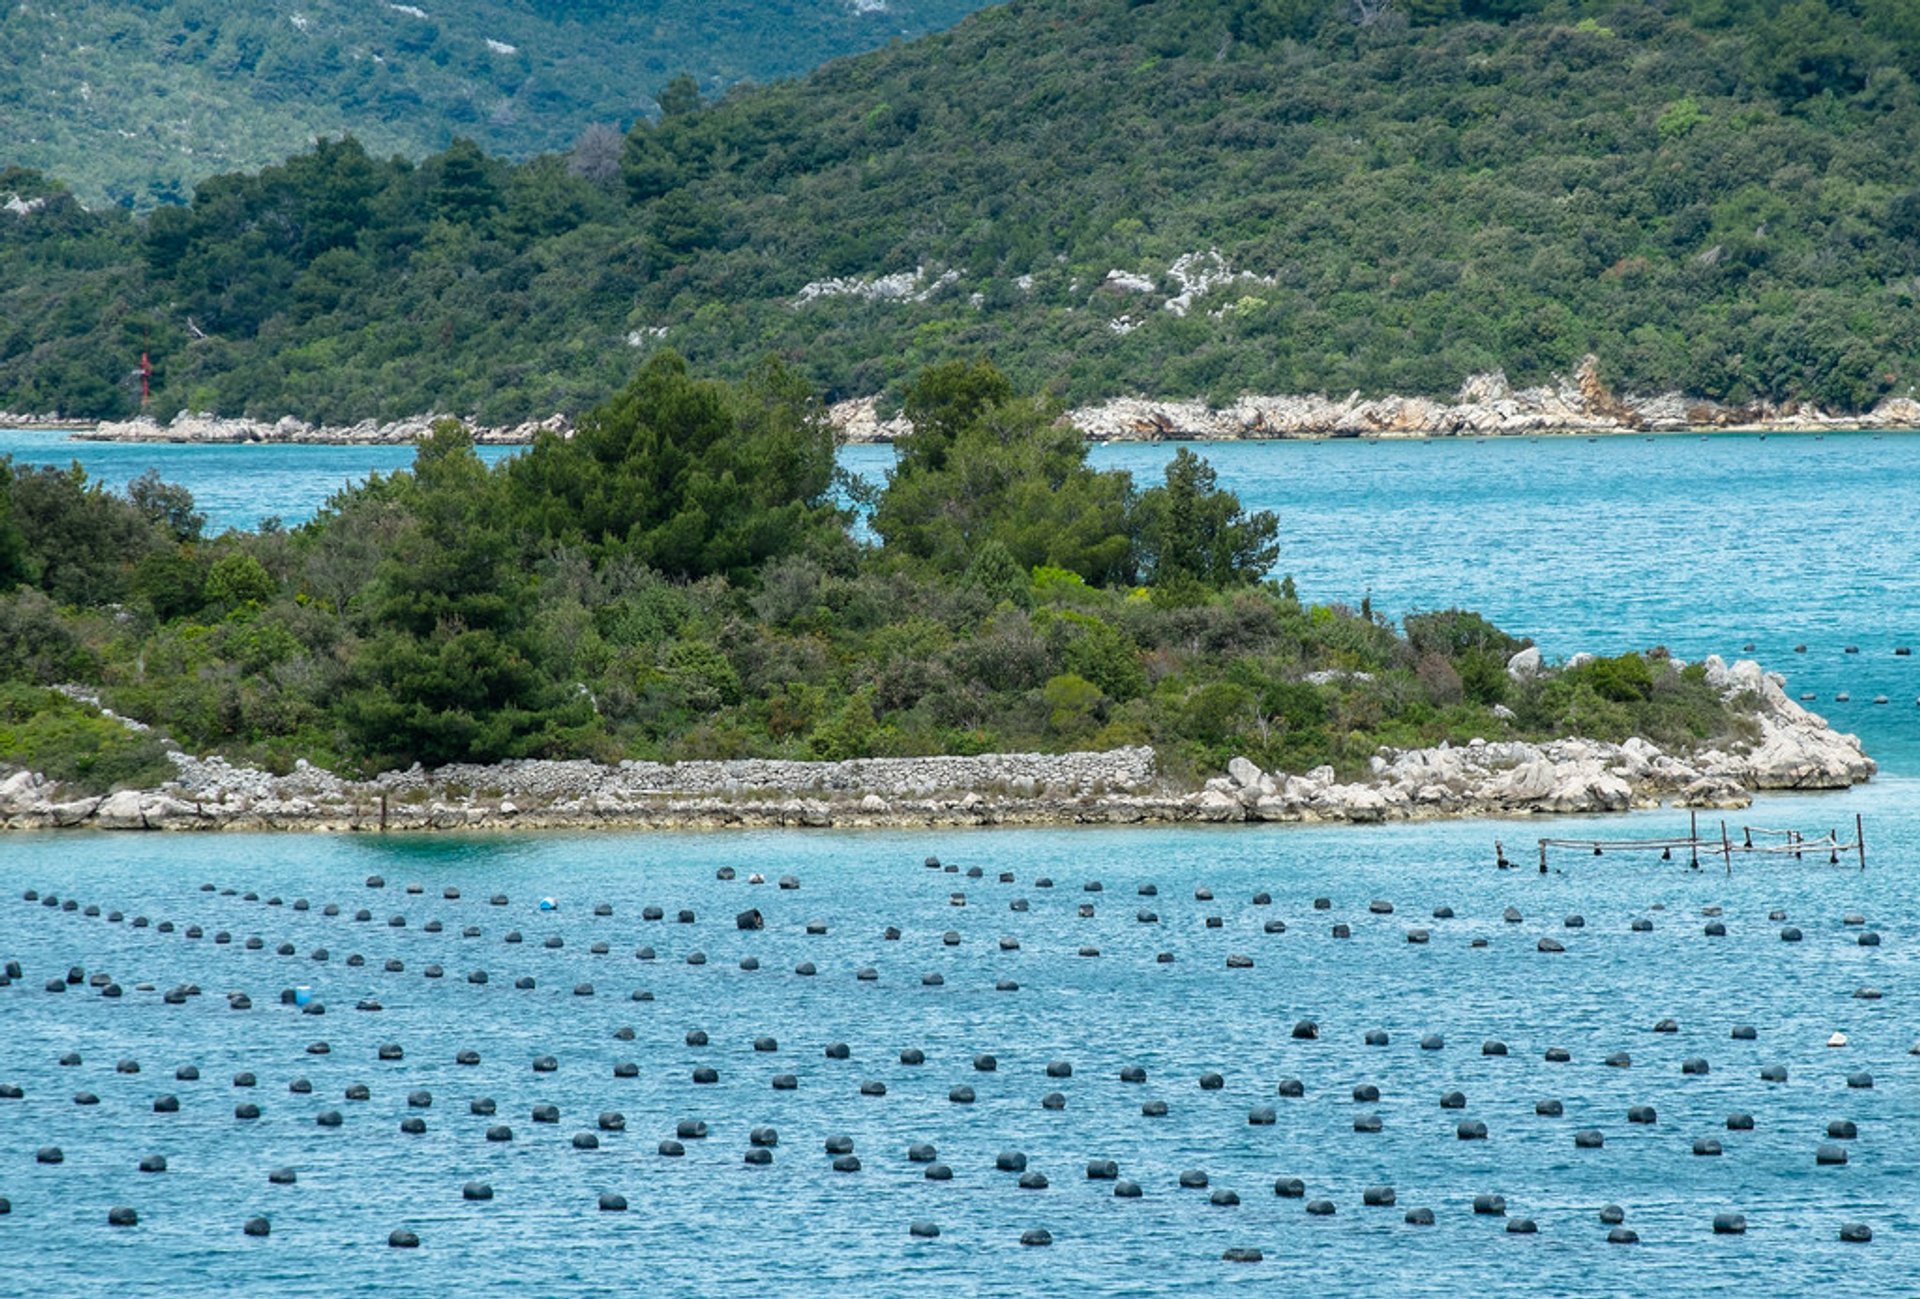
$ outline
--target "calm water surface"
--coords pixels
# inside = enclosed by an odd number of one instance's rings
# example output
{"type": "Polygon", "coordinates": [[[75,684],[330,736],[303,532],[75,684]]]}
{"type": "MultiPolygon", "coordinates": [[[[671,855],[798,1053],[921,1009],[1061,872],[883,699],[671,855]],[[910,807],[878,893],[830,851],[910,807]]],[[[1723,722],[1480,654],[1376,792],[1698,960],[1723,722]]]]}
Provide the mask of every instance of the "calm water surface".
{"type": "MultiPolygon", "coordinates": [[[[1870,793],[1762,802],[1752,820],[1822,825],[1866,808],[1877,838],[1870,867],[1736,863],[1733,872],[1570,855],[1549,876],[1491,868],[1491,835],[1520,843],[1531,827],[1476,824],[1380,828],[346,838],[46,836],[9,841],[0,943],[28,976],[0,993],[0,1073],[27,1097],[0,1103],[0,1188],[14,1203],[0,1235],[72,1294],[171,1294],[195,1287],[300,1294],[588,1293],[627,1284],[650,1294],[1184,1293],[1220,1287],[1347,1294],[1795,1292],[1824,1282],[1903,1292],[1920,1257],[1915,969],[1911,871],[1920,836],[1910,781],[1870,793]],[[128,995],[41,989],[72,964],[112,972],[128,995]],[[1540,1232],[1519,1238],[1469,1207],[1479,1192],[1499,1193],[1540,1232]],[[121,924],[19,900],[28,885],[126,914],[121,924]],[[1129,1202],[1084,1175],[1089,1158],[1112,1158],[1146,1193],[1129,1202]],[[1833,1119],[1857,1123],[1845,1168],[1814,1164],[1833,1119]],[[1621,1204],[1642,1244],[1608,1246],[1596,1209],[1621,1204]],[[1292,1176],[1338,1211],[1320,1219],[1272,1190],[1292,1176]],[[1011,1148],[1052,1184],[1025,1191],[994,1160],[1011,1148]],[[750,1127],[778,1127],[772,1166],[745,1165],[750,1127]],[[656,1153],[683,1118],[710,1125],[679,1159],[656,1153]],[[905,1151],[931,1141],[954,1179],[930,1183],[905,1151]],[[1190,1168],[1242,1197],[1234,1208],[1177,1185],[1190,1168]],[[589,1153],[569,1144],[608,1110],[627,1120],[589,1153]],[[172,1007],[134,982],[201,984],[206,995],[172,1007]],[[328,1007],[319,1018],[276,1003],[278,990],[300,983],[328,1007]],[[862,1170],[834,1173],[823,1144],[849,1135],[862,1170]],[[1267,1255],[1254,1269],[1221,1263],[1224,1248],[1253,1245],[1267,1255]],[[1745,1213],[1746,1237],[1712,1236],[1718,1211],[1745,1213]],[[1363,1208],[1363,1188],[1394,1185],[1399,1208],[1363,1208]],[[1839,1225],[1871,1222],[1871,1246],[1840,1244],[1839,1225]],[[139,1208],[138,1229],[105,1226],[114,1204],[139,1208]],[[404,1224],[425,1242],[412,1254],[384,1244],[404,1224]],[[253,1214],[272,1218],[269,1241],[240,1235],[253,1214]],[[1708,906],[1724,907],[1725,938],[1702,932],[1708,906]],[[1485,1121],[1487,1141],[1457,1139],[1461,1118],[1485,1121]],[[491,1183],[492,1203],[461,1200],[469,1179],[491,1183]],[[1409,1206],[1434,1208],[1434,1228],[1402,1224],[1409,1206]],[[910,1241],[913,1219],[939,1223],[938,1241],[910,1241]],[[735,912],[763,910],[762,932],[738,931],[735,912]],[[1053,1233],[1051,1250],[1017,1244],[1033,1226],[1053,1233]],[[1583,1128],[1604,1132],[1603,1150],[1573,1149],[1583,1128]],[[269,1186],[268,1169],[296,1167],[297,1186],[269,1186]],[[627,1196],[626,1214],[596,1210],[605,1191],[627,1196]],[[1652,1127],[1625,1121],[1634,1104],[1658,1108],[1652,1127]],[[924,868],[930,852],[982,878],[924,868]],[[135,1171],[148,1153],[169,1157],[165,1175],[135,1171]],[[1851,910],[1885,941],[1861,948],[1851,910]],[[529,1120],[538,1103],[558,1105],[557,1126],[529,1120]],[[1776,907],[1806,932],[1783,944],[1776,907]],[[229,1011],[230,989],[248,990],[256,1009],[229,1011]],[[1303,1099],[1276,1096],[1281,1077],[1303,1081],[1303,1099]],[[1700,1136],[1723,1142],[1718,1158],[1690,1153],[1700,1136]],[[64,1148],[61,1166],[33,1162],[46,1143],[64,1148]],[[178,1115],[150,1111],[162,1092],[181,1098],[178,1115]],[[1733,1111],[1753,1114],[1752,1132],[1726,1130],[1733,1111]]],[[[1555,831],[1612,833],[1618,821],[1556,823],[1555,831]]]]}
{"type": "MultiPolygon", "coordinates": [[[[0,1102],[0,1258],[32,1259],[66,1294],[588,1292],[623,1286],[661,1294],[1183,1293],[1214,1288],[1342,1294],[1797,1292],[1828,1284],[1906,1293],[1920,1261],[1917,944],[1912,865],[1920,851],[1920,667],[1892,650],[1920,640],[1920,436],[1778,436],[1497,442],[1220,444],[1201,448],[1249,505],[1279,514],[1283,561],[1307,600],[1371,600],[1384,613],[1460,603],[1540,640],[1550,655],[1666,644],[1682,656],[1753,651],[1882,759],[1883,778],[1849,794],[1768,798],[1734,821],[1823,829],[1866,817],[1870,868],[1735,861],[1733,872],[1569,854],[1549,876],[1491,869],[1493,838],[1524,859],[1536,834],[1672,833],[1682,816],[1383,827],[391,838],[46,836],[0,843],[0,956],[26,968],[0,995],[0,1076],[27,1096],[0,1102]],[[1540,1231],[1522,1238],[1468,1209],[1478,1192],[1499,1192],[1540,1231]],[[71,965],[110,972],[128,995],[42,991],[71,965]],[[1829,1121],[1858,1123],[1845,1168],[1814,1165],[1829,1121]],[[120,924],[18,900],[28,887],[126,914],[120,924]],[[1083,1169],[1111,1157],[1146,1195],[1122,1202],[1083,1169]],[[1052,1185],[1021,1191],[993,1157],[1019,1149],[1052,1185]],[[1618,1202],[1642,1244],[1610,1247],[1594,1212],[1618,1202]],[[1338,1208],[1321,1219],[1271,1189],[1285,1175],[1338,1208]],[[1226,1208],[1176,1182],[1196,1167],[1243,1200],[1226,1208]],[[748,1129],[780,1129],[772,1166],[744,1165],[748,1129]],[[711,1126],[678,1160],[655,1152],[687,1117],[711,1126]],[[933,1142],[954,1180],[929,1183],[904,1151],[933,1142]],[[627,1120],[592,1153],[569,1144],[609,1109],[627,1120]],[[276,1003],[291,985],[308,984],[329,1009],[315,1018],[276,1003]],[[851,1135],[862,1171],[833,1173],[822,1142],[851,1135]],[[199,983],[207,994],[172,1008],[139,984],[199,983]],[[799,876],[798,892],[745,884],[751,870],[799,876]],[[1745,1237],[1713,1237],[1713,1213],[1744,1212],[1745,1237]],[[1393,1184],[1399,1208],[1362,1208],[1371,1184],[1393,1184]],[[985,874],[974,880],[919,865],[929,853],[985,874]],[[1840,1244],[1840,1223],[1870,1222],[1872,1245],[1840,1244]],[[1222,1264],[1227,1246],[1262,1248],[1261,1266],[1222,1264]],[[105,1226],[114,1204],[139,1208],[138,1229],[105,1226]],[[420,1251],[385,1246],[401,1224],[420,1232],[420,1251]],[[1487,1122],[1486,1142],[1456,1138],[1461,1117],[1487,1122]],[[1704,935],[1705,907],[1724,908],[1725,938],[1704,935]],[[272,1218],[268,1241],[239,1234],[254,1213],[272,1218]],[[1409,1206],[1434,1208],[1433,1229],[1402,1224],[1409,1206]],[[766,912],[764,932],[733,926],[748,905],[766,912]],[[491,1204],[460,1199],[474,1178],[493,1184],[491,1204]],[[1052,1249],[1018,1246],[1030,1226],[1052,1231],[1052,1249]],[[912,1219],[939,1223],[938,1241],[910,1241],[912,1219]],[[629,1213],[598,1212],[601,1191],[625,1194],[629,1213]],[[1573,1149],[1580,1128],[1603,1131],[1603,1150],[1573,1149]],[[560,1106],[558,1126],[530,1122],[535,1103],[560,1106]],[[135,1171],[146,1153],[167,1154],[167,1174],[135,1171]],[[266,1184],[279,1165],[298,1168],[297,1187],[266,1184]],[[1277,1097],[1280,1077],[1300,1077],[1304,1099],[1277,1097]],[[1628,1125],[1626,1107],[1645,1103],[1659,1122],[1628,1125]],[[179,1095],[179,1115],[150,1112],[159,1093],[179,1095]],[[228,1011],[229,989],[249,991],[255,1010],[228,1011]],[[1301,1018],[1320,1023],[1317,1042],[1290,1038],[1301,1018]],[[1851,911],[1884,941],[1861,948],[1851,911]]],[[[409,462],[406,449],[113,446],[0,433],[16,459],[83,463],[116,485],[151,465],[190,487],[220,527],[304,517],[347,480],[409,462]]],[[[1150,482],[1173,448],[1130,444],[1094,453],[1150,482]]],[[[847,451],[856,472],[883,473],[887,449],[847,451]]]]}

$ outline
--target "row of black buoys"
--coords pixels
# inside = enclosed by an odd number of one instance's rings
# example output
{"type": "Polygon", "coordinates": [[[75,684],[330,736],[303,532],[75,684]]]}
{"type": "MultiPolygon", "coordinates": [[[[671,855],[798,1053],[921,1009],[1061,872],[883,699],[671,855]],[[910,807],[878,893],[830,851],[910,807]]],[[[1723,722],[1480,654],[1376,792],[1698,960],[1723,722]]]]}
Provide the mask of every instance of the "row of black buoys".
{"type": "MultiPolygon", "coordinates": [[[[1564,950],[1557,939],[1545,937],[1539,940],[1540,949],[1548,951],[1564,950]]],[[[1706,926],[1709,936],[1723,936],[1726,930],[1723,923],[1716,921],[1706,926]]],[[[1381,914],[1391,914],[1392,904],[1380,899],[1369,907],[1381,914]]],[[[1266,927],[1269,933],[1283,933],[1287,930],[1283,921],[1268,921],[1266,927]]],[[[1252,960],[1243,956],[1230,957],[1229,964],[1239,968],[1249,967],[1252,960]]],[[[1428,935],[1426,930],[1413,930],[1408,933],[1409,940],[1416,943],[1425,941],[1428,935]]],[[[1569,927],[1577,928],[1584,925],[1584,918],[1576,915],[1567,917],[1564,923],[1569,927]]],[[[1452,917],[1452,908],[1442,906],[1434,909],[1435,918],[1452,917]]],[[[1861,935],[1861,945],[1872,945],[1878,942],[1879,934],[1861,935]]],[[[1351,936],[1351,928],[1343,924],[1335,927],[1335,937],[1351,936]]],[[[1635,918],[1632,927],[1636,930],[1649,929],[1651,924],[1643,918],[1635,918]]],[[[1520,918],[1519,913],[1509,906],[1503,918],[1516,923],[1520,918]]],[[[758,961],[750,957],[742,962],[742,968],[758,968],[758,961]]],[[[936,986],[940,981],[936,975],[924,976],[923,981],[930,986],[936,986]]],[[[941,938],[944,943],[952,943],[956,936],[950,931],[941,938]]],[[[691,963],[705,964],[704,954],[689,958],[691,963]]],[[[864,969],[860,976],[868,981],[877,976],[864,969]]],[[[1471,944],[1475,946],[1486,946],[1485,938],[1475,938],[1471,944]]],[[[549,947],[561,945],[555,936],[546,940],[549,947]]],[[[1315,906],[1331,905],[1327,899],[1316,898],[1315,906]]],[[[600,914],[603,908],[610,911],[610,904],[602,904],[594,909],[596,914],[600,914]]],[[[683,921],[691,921],[692,913],[683,911],[680,916],[683,921]]],[[[601,952],[607,945],[603,942],[594,944],[594,951],[601,952]]],[[[507,936],[507,942],[517,941],[520,935],[516,932],[507,936]]],[[[437,920],[427,925],[428,930],[437,931],[439,927],[437,920]]],[[[1085,948],[1082,955],[1098,955],[1094,949],[1085,948]]],[[[809,925],[809,932],[819,932],[821,925],[809,925]]],[[[1708,915],[1718,914],[1719,908],[1707,908],[1708,915]]],[[[1217,924],[1218,917],[1208,917],[1209,925],[1217,924]]],[[[1210,891],[1202,889],[1195,892],[1211,897],[1210,891]]],[[[807,963],[802,972],[812,972],[811,963],[807,963]]],[[[591,985],[580,985],[581,995],[590,995],[583,990],[591,985]]],[[[661,911],[656,907],[650,907],[645,910],[652,913],[661,911]]],[[[1170,954],[1162,954],[1160,958],[1163,962],[1170,958],[1170,954]]],[[[429,969],[430,977],[437,972],[438,966],[429,969]]],[[[898,930],[889,930],[889,937],[897,936],[898,930]]],[[[324,959],[324,949],[314,954],[324,959]]],[[[1036,881],[1037,885],[1042,883],[1050,885],[1051,881],[1036,881]]],[[[389,961],[390,970],[398,963],[389,961]]],[[[643,949],[642,955],[650,955],[650,951],[643,949]]],[[[1024,909],[1023,905],[1016,903],[1016,909],[1024,909]]],[[[526,986],[524,980],[515,986],[526,986]]],[[[1259,898],[1267,895],[1256,895],[1256,905],[1259,898]]],[[[468,933],[478,933],[470,927],[468,933]]],[[[337,910],[329,905],[328,910],[337,910]]],[[[163,923],[162,928],[170,927],[163,923]]]]}
{"type": "MultiPolygon", "coordinates": [[[[1686,1070],[1685,1066],[1683,1064],[1683,1072],[1691,1072],[1690,1070],[1686,1070]]],[[[1735,1036],[1738,1037],[1739,1035],[1737,1029],[1736,1031],[1735,1036]]],[[[1382,912],[1382,914],[1390,914],[1390,912],[1382,912]]],[[[1380,1045],[1385,1045],[1384,1040],[1380,1045]]],[[[1383,1032],[1382,1036],[1384,1039],[1385,1035],[1383,1032]]],[[[1207,1085],[1203,1081],[1203,1086],[1207,1085]]]]}

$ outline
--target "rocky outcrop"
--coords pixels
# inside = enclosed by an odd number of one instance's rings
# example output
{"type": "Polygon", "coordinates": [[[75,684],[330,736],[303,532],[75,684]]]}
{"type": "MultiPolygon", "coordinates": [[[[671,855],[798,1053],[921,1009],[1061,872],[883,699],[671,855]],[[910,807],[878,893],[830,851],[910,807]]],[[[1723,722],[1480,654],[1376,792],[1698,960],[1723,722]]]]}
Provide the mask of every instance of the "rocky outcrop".
{"type": "MultiPolygon", "coordinates": [[[[386,423],[369,420],[346,426],[312,425],[289,416],[273,421],[219,417],[182,411],[165,425],[146,417],[120,422],[104,423],[73,433],[80,440],[123,442],[158,442],[208,444],[268,444],[409,445],[426,437],[435,423],[448,416],[430,414],[386,423]]],[[[574,426],[568,417],[557,413],[544,420],[509,426],[484,426],[472,420],[461,420],[478,444],[528,444],[543,430],[570,437],[574,426]]]]}
{"type": "Polygon", "coordinates": [[[1920,417],[1920,401],[1890,397],[1868,413],[1834,413],[1801,403],[1729,405],[1675,393],[1646,396],[1615,395],[1601,379],[1596,358],[1588,356],[1573,373],[1541,386],[1514,390],[1500,371],[1469,377],[1452,402],[1420,397],[1363,398],[1357,391],[1345,397],[1247,395],[1217,409],[1202,402],[1121,398],[1074,409],[1067,418],[1090,438],[1109,440],[1477,436],[1690,431],[1716,429],[1812,430],[1852,428],[1912,428],[1920,417]]]}
{"type": "Polygon", "coordinates": [[[1524,682],[1540,675],[1543,670],[1543,658],[1539,648],[1532,646],[1528,646],[1510,657],[1506,666],[1507,674],[1515,680],[1524,682]]]}
{"type": "Polygon", "coordinates": [[[1781,677],[1764,672],[1757,663],[1746,659],[1727,666],[1716,655],[1705,660],[1708,680],[1732,700],[1751,700],[1747,708],[1760,728],[1760,741],[1742,752],[1707,751],[1696,759],[1704,775],[1739,782],[1756,789],[1838,789],[1868,780],[1878,768],[1864,753],[1855,736],[1835,732],[1824,719],[1786,696],[1781,677]]]}
{"type": "Polygon", "coordinates": [[[904,417],[881,418],[878,409],[878,399],[873,396],[836,402],[828,408],[828,418],[842,443],[890,443],[911,432],[911,426],[904,417]]]}
{"type": "Polygon", "coordinates": [[[302,762],[284,776],[214,758],[173,753],[178,775],[160,788],[72,801],[41,776],[19,771],[0,780],[0,821],[6,828],[403,830],[509,828],[958,825],[1092,823],[1378,821],[1613,812],[1657,806],[1744,807],[1757,789],[1839,789],[1869,779],[1877,769],[1858,744],[1788,698],[1779,680],[1752,662],[1707,659],[1707,678],[1753,722],[1753,742],[1679,755],[1637,738],[1618,744],[1571,738],[1542,743],[1476,739],[1465,745],[1378,752],[1362,778],[1344,782],[1326,765],[1301,774],[1267,773],[1242,756],[1198,790],[1175,788],[1161,778],[1152,748],[1139,747],[1089,753],[862,759],[833,763],[751,760],[676,763],[539,761],[398,771],[357,782],[302,762]]]}
{"type": "MultiPolygon", "coordinates": [[[[1369,821],[1429,816],[1501,816],[1611,812],[1661,805],[1725,808],[1748,806],[1754,790],[1844,788],[1870,779],[1877,769],[1853,735],[1843,734],[1787,697],[1779,679],[1747,660],[1729,666],[1716,656],[1704,661],[1709,682],[1755,724],[1759,739],[1739,748],[1672,754],[1639,737],[1615,744],[1572,738],[1543,743],[1475,740],[1464,746],[1382,751],[1371,760],[1368,780],[1341,785],[1327,766],[1299,776],[1269,775],[1243,759],[1231,764],[1227,775],[1208,782],[1207,791],[1239,803],[1238,816],[1215,805],[1208,819],[1369,821]]],[[[1540,662],[1516,655],[1515,672],[1539,672],[1540,662]]]]}

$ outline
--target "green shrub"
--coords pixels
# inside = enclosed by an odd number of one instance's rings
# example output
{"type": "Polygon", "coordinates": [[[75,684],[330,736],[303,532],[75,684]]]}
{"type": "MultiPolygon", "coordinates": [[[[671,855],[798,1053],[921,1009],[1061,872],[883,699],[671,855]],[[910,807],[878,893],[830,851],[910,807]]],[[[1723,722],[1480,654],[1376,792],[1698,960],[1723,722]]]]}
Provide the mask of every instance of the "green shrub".
{"type": "Polygon", "coordinates": [[[277,585],[257,558],[244,551],[237,551],[224,556],[213,564],[206,577],[204,590],[207,601],[230,609],[249,604],[266,604],[277,593],[277,585]]]}
{"type": "Polygon", "coordinates": [[[1041,695],[1048,712],[1048,726],[1053,733],[1068,741],[1083,739],[1092,733],[1098,724],[1098,715],[1104,700],[1100,688],[1081,676],[1069,673],[1050,678],[1042,689],[1041,695]]]}
{"type": "Polygon", "coordinates": [[[1646,660],[1638,654],[1630,653],[1610,658],[1599,658],[1564,673],[1574,683],[1587,683],[1601,698],[1618,703],[1629,703],[1651,699],[1654,691],[1653,673],[1646,660]]]}
{"type": "Polygon", "coordinates": [[[42,685],[98,681],[100,669],[99,658],[85,642],[74,619],[65,616],[48,596],[34,588],[22,588],[10,595],[0,595],[0,678],[42,685]]]}
{"type": "Polygon", "coordinates": [[[0,764],[36,771],[80,793],[100,794],[121,788],[150,788],[172,778],[174,770],[158,737],[151,732],[135,732],[89,707],[52,691],[11,683],[0,683],[0,764]]]}

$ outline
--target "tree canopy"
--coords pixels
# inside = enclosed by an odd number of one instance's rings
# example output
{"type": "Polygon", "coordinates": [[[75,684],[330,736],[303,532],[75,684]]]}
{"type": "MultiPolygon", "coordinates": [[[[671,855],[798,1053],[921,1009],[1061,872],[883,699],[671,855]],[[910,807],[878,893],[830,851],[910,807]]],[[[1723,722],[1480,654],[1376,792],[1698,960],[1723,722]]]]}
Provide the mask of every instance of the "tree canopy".
{"type": "Polygon", "coordinates": [[[989,546],[1001,550],[1020,571],[1041,566],[1067,570],[1098,586],[1129,582],[1135,571],[1132,478],[1122,471],[1096,471],[1087,462],[1085,437],[1060,421],[1050,402],[1015,396],[1011,384],[986,362],[956,362],[931,368],[907,390],[907,408],[914,428],[900,443],[899,458],[872,518],[873,528],[889,548],[951,574],[967,571],[989,546]]]}
{"type": "Polygon", "coordinates": [[[551,542],[582,545],[593,555],[623,554],[679,580],[722,574],[741,582],[768,559],[814,546],[828,548],[844,533],[845,517],[830,499],[835,480],[834,438],[811,391],[779,363],[764,364],[737,393],[723,384],[692,378],[683,359],[664,353],[649,360],[626,388],[587,416],[569,439],[550,434],[508,470],[511,509],[551,542]]]}
{"type": "Polygon", "coordinates": [[[0,157],[66,175],[91,205],[176,203],[209,174],[270,164],[319,135],[351,130],[382,155],[425,156],[459,133],[509,157],[560,150],[598,125],[630,122],[684,84],[693,94],[799,74],[831,59],[952,24],[978,5],[970,0],[890,0],[880,12],[843,4],[710,6],[683,0],[653,0],[645,5],[603,0],[471,0],[445,7],[306,0],[295,10],[204,0],[67,0],[57,5],[12,5],[0,14],[0,157]]]}
{"type": "Polygon", "coordinates": [[[1269,510],[1246,515],[1235,495],[1217,486],[1217,475],[1209,463],[1182,446],[1165,468],[1165,484],[1143,492],[1138,506],[1142,572],[1148,581],[1157,585],[1185,582],[1216,589],[1258,580],[1269,572],[1279,556],[1276,518],[1269,510]]]}

